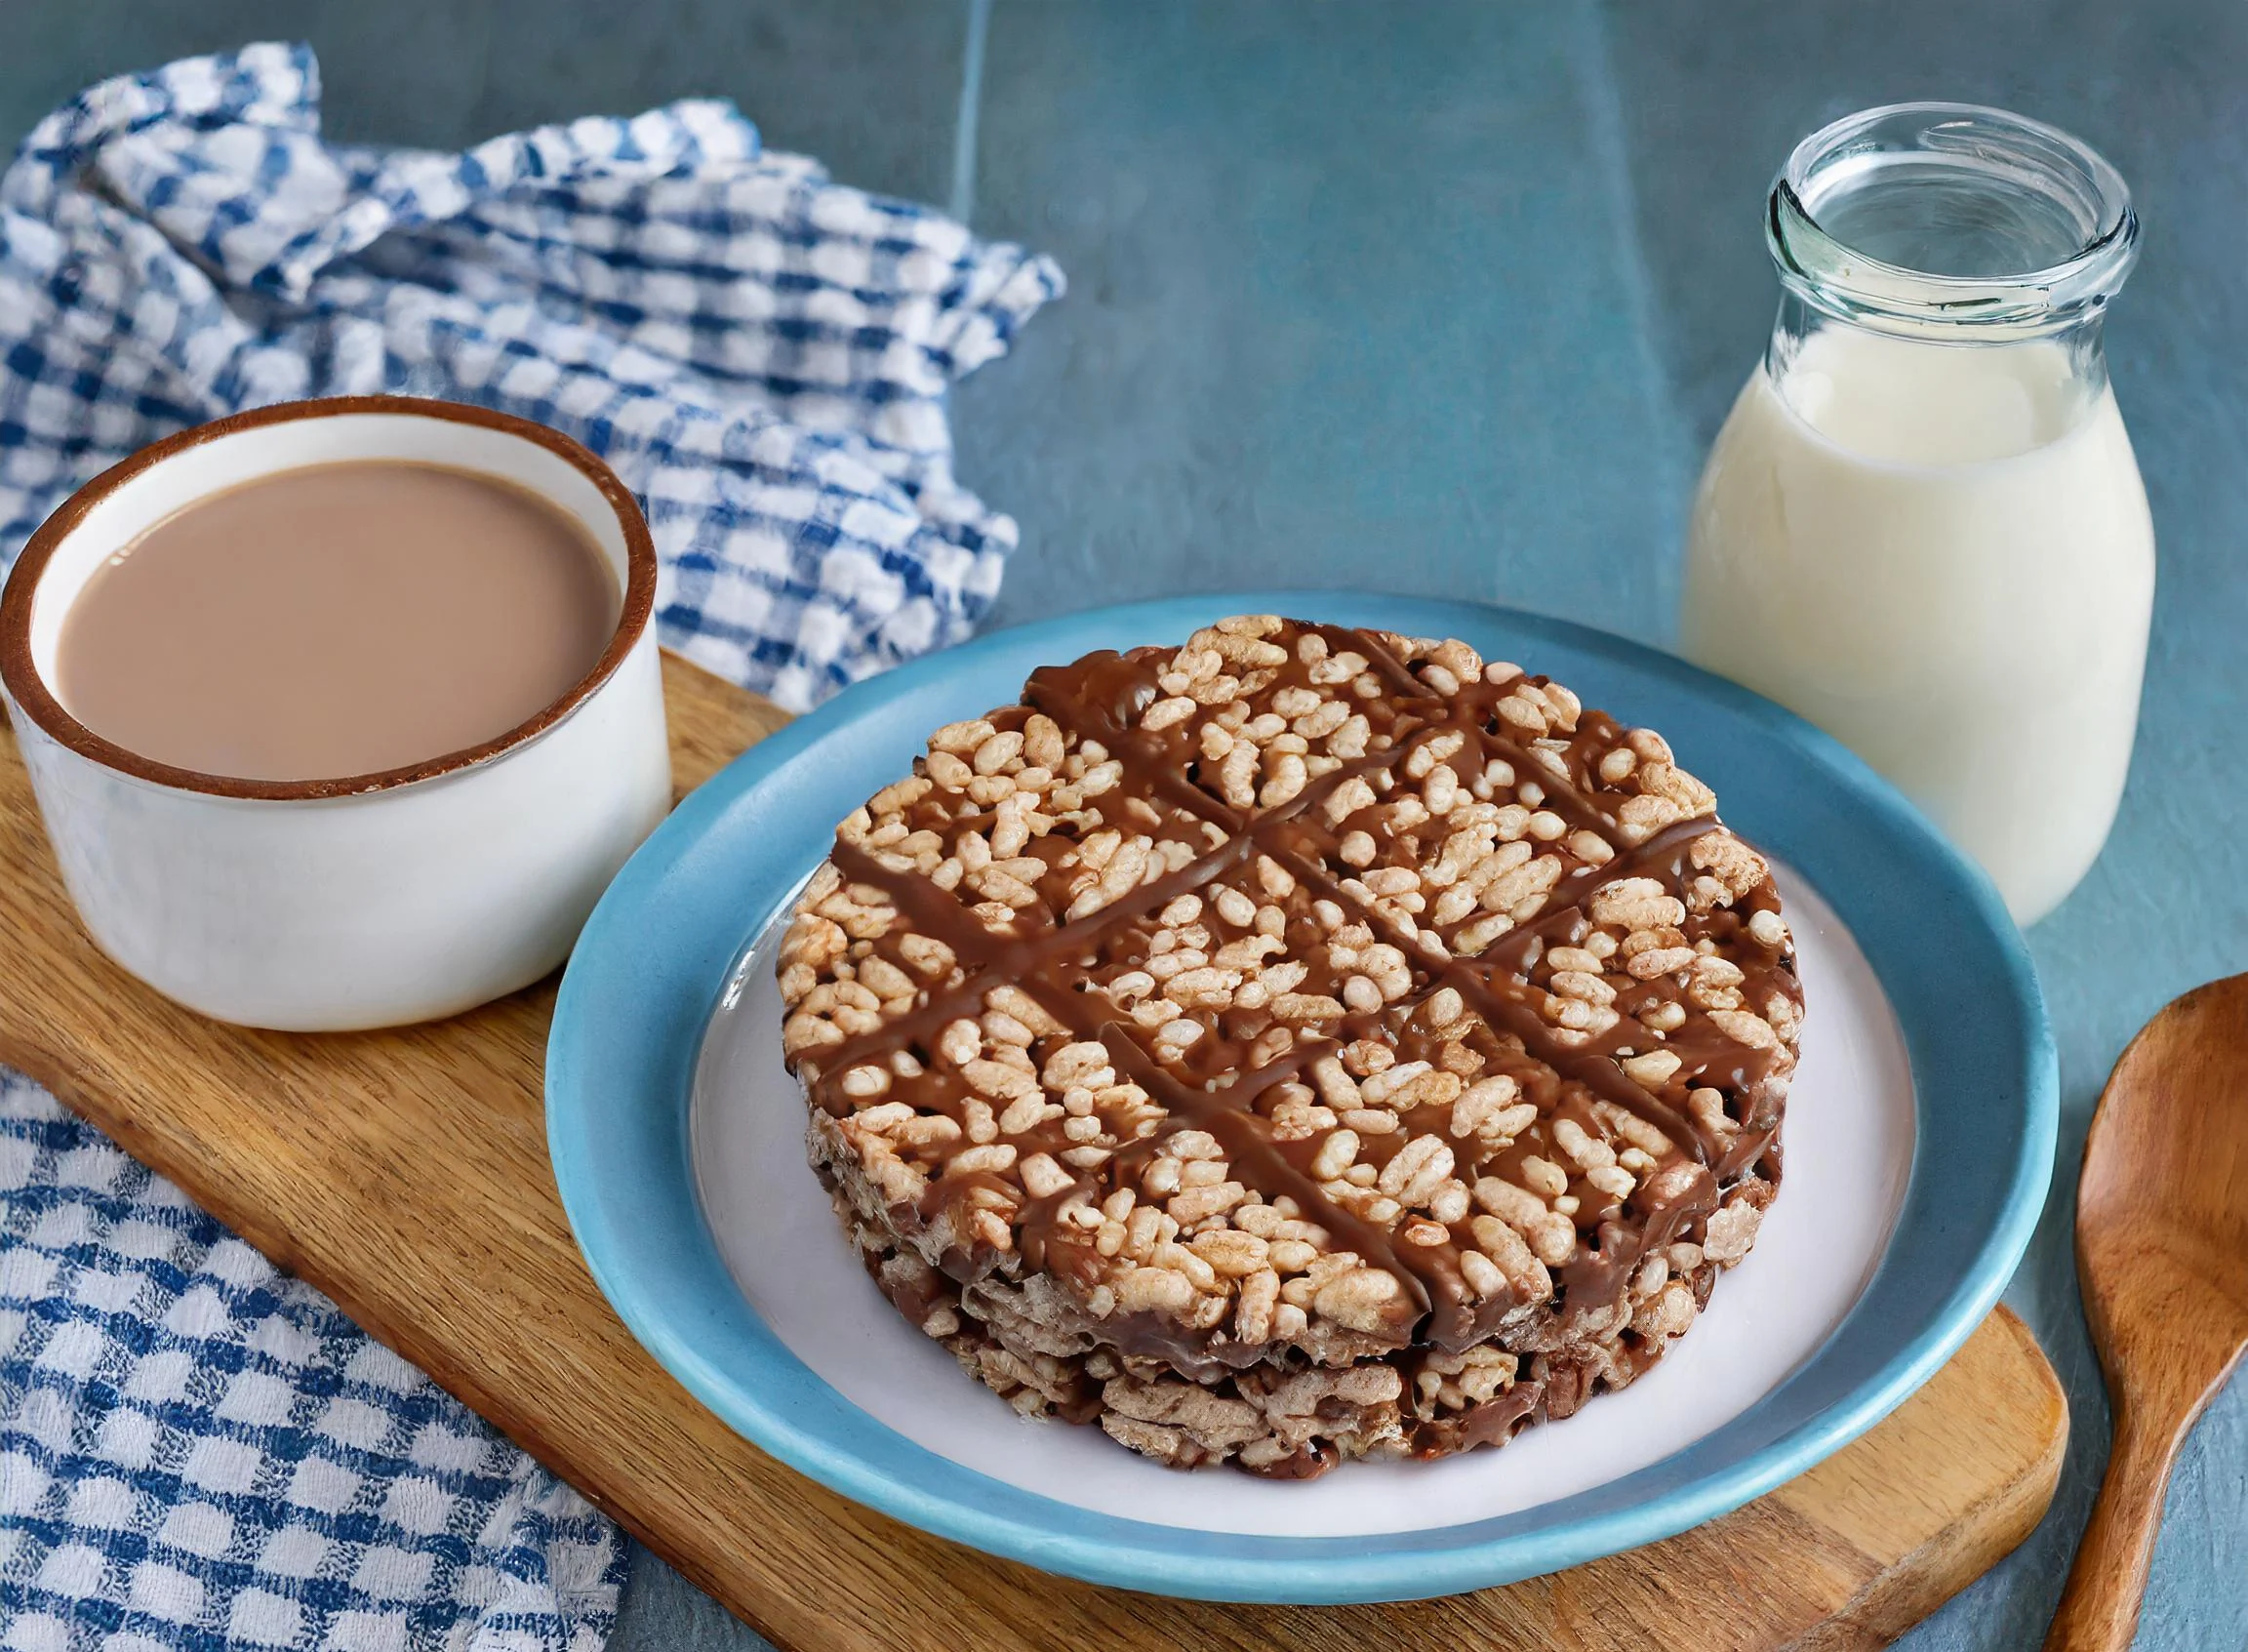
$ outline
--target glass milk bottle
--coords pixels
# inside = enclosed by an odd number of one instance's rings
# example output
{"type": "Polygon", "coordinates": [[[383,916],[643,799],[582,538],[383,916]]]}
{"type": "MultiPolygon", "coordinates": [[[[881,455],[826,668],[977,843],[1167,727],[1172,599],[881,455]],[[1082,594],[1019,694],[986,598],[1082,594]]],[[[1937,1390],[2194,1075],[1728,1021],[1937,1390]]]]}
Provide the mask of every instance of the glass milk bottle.
{"type": "Polygon", "coordinates": [[[1922,102],[1868,110],[1826,127],[1797,146],[1771,191],[1765,228],[1785,292],[1769,345],[1717,438],[1694,503],[1680,636],[1687,657],[1785,704],[1846,743],[1898,786],[1990,874],[2018,922],[2028,924],[2058,906],[2097,857],[2117,810],[2132,747],[2154,585],[2154,542],[2142,481],[2106,372],[2101,318],[2135,262],[2137,224],[2122,179],[2102,157],[2061,131],[1990,108],[1922,102]]]}

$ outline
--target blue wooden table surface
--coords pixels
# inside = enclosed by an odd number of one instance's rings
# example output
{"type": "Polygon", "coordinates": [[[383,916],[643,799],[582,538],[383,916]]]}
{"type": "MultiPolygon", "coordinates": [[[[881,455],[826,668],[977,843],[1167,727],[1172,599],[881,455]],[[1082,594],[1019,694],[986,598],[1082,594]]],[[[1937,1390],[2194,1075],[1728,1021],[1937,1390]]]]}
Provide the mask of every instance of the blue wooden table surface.
{"type": "MultiPolygon", "coordinates": [[[[962,476],[1023,524],[1000,623],[1180,589],[1321,582],[1504,600],[1662,642],[1669,636],[1682,508],[1701,456],[1763,340],[1775,297],[1756,216],[1768,176],[1798,135],[1855,106],[1917,97],[1995,101],[2066,126],[2102,147],[2133,183],[2146,227],[2144,263],[2110,324],[2111,368],[2147,478],[2162,550],[2155,632],[2132,783],[2109,849],[2074,898],[2029,935],[2060,1036],[2066,1115],[2053,1202],[2009,1300],[2033,1325],[2069,1390],[2075,1426],[2055,1510],[2023,1550],[1906,1639],[1914,1652],[2035,1644],[2095,1489],[2109,1429],[2077,1301],[2068,1240],[2077,1154],[2096,1093],[2126,1039],[2171,995],[2248,965],[2248,7],[2235,0],[1891,0],[1882,6],[1776,0],[1710,6],[1431,0],[1406,6],[1142,0],[12,0],[0,60],[0,139],[99,76],[251,38],[308,38],[320,51],[336,136],[452,145],[534,122],[707,93],[734,97],[776,145],[819,154],[842,180],[937,203],[1061,259],[1072,291],[956,398],[962,476]]],[[[2248,1382],[2201,1424],[2174,1486],[2139,1645],[2154,1649],[2248,1646],[2248,1382]]],[[[663,1567],[640,1555],[618,1647],[707,1652],[763,1644],[663,1567]]]]}

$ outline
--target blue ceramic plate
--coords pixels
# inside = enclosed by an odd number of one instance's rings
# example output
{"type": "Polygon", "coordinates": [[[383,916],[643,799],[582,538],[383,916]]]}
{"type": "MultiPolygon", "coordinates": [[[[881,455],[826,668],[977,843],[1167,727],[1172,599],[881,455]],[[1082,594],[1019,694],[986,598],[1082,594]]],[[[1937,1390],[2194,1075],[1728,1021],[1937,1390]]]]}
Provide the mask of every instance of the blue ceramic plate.
{"type": "MultiPolygon", "coordinates": [[[[2020,939],[1989,885],[1857,758],[1785,710],[1665,656],[1582,627],[1483,606],[1329,592],[1256,592],[1127,606],[998,633],[863,683],[762,744],[690,796],[622,871],[591,918],[563,982],[547,1058],[548,1139],[560,1192],[595,1278],[638,1339],[702,1401],[763,1449],[841,1493],[937,1535],[1096,1583],[1203,1598],[1328,1603],[1429,1596],[1515,1581],[1653,1541],[1720,1514],[1794,1476],[1873,1426],[1934,1372],[1992,1307],[2027,1244],[2049,1180],[2057,1118],[2055,1059],[2035,981],[2020,939]],[[754,1277],[758,1219],[793,1199],[823,1215],[815,1182],[792,1154],[802,1105],[776,1085],[717,1123],[694,1114],[699,1065],[720,1008],[749,1010],[736,965],[828,847],[833,823],[909,766],[931,728],[1013,700],[1030,669],[1101,648],[1181,640],[1199,624],[1250,610],[1465,639],[1486,654],[1549,673],[1626,722],[1661,728],[1720,798],[1727,821],[1784,862],[1789,910],[1805,946],[1809,1021],[1789,1121],[1789,1176],[1755,1254],[1719,1286],[1707,1316],[1647,1379],[1501,1451],[1426,1465],[1350,1465],[1305,1490],[1363,1499],[1363,1527],[1246,1475],[1202,1475],[1193,1501],[1178,1497],[1182,1482],[1080,1430],[1018,1423],[891,1314],[862,1278],[808,1295],[754,1277]],[[1884,1106],[1900,1113],[1897,1189],[1867,1193],[1882,1208],[1864,1261],[1800,1351],[1721,1411],[1685,1424],[1689,1355],[1723,1382],[1724,1350],[1786,1318],[1771,1292],[1794,1257],[1819,1254],[1830,1214],[1803,1178],[1852,1174],[1851,1108],[1814,1082],[1816,1058],[1842,1087],[1884,1084],[1841,1068],[1886,1039],[1897,1053],[1884,1106]],[[1611,1477],[1523,1487],[1546,1433],[1581,1446],[1628,1433],[1634,1414],[1653,1430],[1611,1477]],[[953,1405],[997,1444],[968,1445],[915,1419],[902,1389],[953,1405]],[[706,1205],[697,1176],[716,1149],[771,1188],[706,1205]],[[1186,1524],[1152,1512],[1191,1501],[1211,1508],[1186,1524]],[[1144,1472],[1166,1489],[1146,1499],[1131,1476],[1144,1472]],[[867,1330],[824,1334],[862,1312],[867,1330]]],[[[856,1269],[839,1231],[788,1216],[807,1250],[787,1268],[856,1269]]]]}

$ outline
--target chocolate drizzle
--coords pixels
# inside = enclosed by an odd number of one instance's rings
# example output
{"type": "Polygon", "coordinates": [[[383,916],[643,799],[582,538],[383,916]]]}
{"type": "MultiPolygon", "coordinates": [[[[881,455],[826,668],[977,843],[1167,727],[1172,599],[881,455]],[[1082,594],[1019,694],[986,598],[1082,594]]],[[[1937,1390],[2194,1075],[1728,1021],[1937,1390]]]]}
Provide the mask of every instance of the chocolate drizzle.
{"type": "MultiPolygon", "coordinates": [[[[1709,813],[1673,821],[1609,860],[1581,862],[1552,884],[1539,909],[1469,957],[1453,943],[1484,910],[1453,923],[1401,923],[1334,870],[1344,836],[1363,811],[1329,822],[1323,806],[1353,779],[1397,796],[1400,769],[1417,746],[1458,736],[1449,762],[1464,793],[1503,763],[1569,831],[1623,836],[1615,811],[1599,807],[1593,764],[1621,734],[1600,712],[1583,713],[1570,741],[1530,747],[1504,731],[1498,705],[1524,678],[1473,681],[1439,695],[1375,635],[1337,627],[1304,625],[1335,654],[1357,653],[1390,692],[1360,697],[1378,745],[1310,781],[1286,801],[1247,814],[1198,781],[1193,748],[1140,727],[1170,651],[1104,653],[1031,675],[1021,706],[991,718],[1018,731],[1034,711],[1101,749],[1117,776],[1101,800],[1104,821],[1194,848],[1191,860],[1074,922],[1048,916],[1065,907],[1065,868],[1047,859],[1041,903],[997,931],[911,865],[840,837],[831,858],[847,886],[877,893],[897,909],[903,931],[943,944],[957,962],[951,981],[923,991],[914,1006],[806,1060],[812,1101],[837,1120],[863,1106],[840,1083],[853,1068],[907,1050],[922,1059],[948,1024],[983,1014],[986,992],[1004,985],[1024,991],[1075,1042],[1097,1042],[1162,1111],[1101,1171],[1078,1174],[1069,1189],[1021,1203],[1014,1217],[1025,1265],[1069,1275],[1091,1262],[1085,1231],[1061,1220],[1067,1202],[1132,1184],[1161,1143],[1184,1130],[1205,1131],[1221,1145],[1233,1179],[1328,1231],[1332,1244],[1395,1277],[1420,1316],[1404,1340],[1456,1352],[1488,1337],[1514,1303],[1505,1297],[1478,1303],[1460,1267],[1465,1222],[1444,1244],[1409,1244],[1329,1195],[1308,1168],[1325,1136],[1282,1141],[1260,1103],[1353,1038],[1386,1041],[1401,1059],[1438,1044],[1415,1020],[1447,987],[1488,1027],[1490,1070],[1518,1070],[1546,1124],[1567,1115],[1597,1131],[1586,1098],[1611,1105],[1660,1132],[1675,1149],[1624,1207],[1578,1180],[1580,1247],[1557,1276],[1572,1309],[1601,1308],[1618,1300],[1637,1263],[1711,1214],[1722,1184],[1776,1149],[1778,1100],[1762,1103],[1723,1134],[1700,1124],[1680,1103],[1696,1083],[1738,1097],[1764,1095],[1776,1053],[1728,1040],[1698,1019],[1660,1041],[1637,1017],[1676,991],[1669,982],[1630,983],[1604,1031],[1571,1035],[1548,1024],[1534,974],[1546,951],[1579,943],[1593,927],[1586,908],[1594,892],[1623,878],[1649,877],[1676,895],[1690,883],[1696,844],[1719,826],[1709,813]],[[1199,1061],[1162,1061],[1086,974],[1104,947],[1183,895],[1248,874],[1264,863],[1404,953],[1416,977],[1411,993],[1316,1034],[1299,1027],[1279,1051],[1251,1057],[1255,1039],[1205,1038],[1199,1061]],[[1679,1074],[1659,1095],[1626,1073],[1620,1060],[1654,1048],[1679,1056],[1679,1074]]],[[[1227,1361],[1224,1336],[1122,1314],[1109,1326],[1133,1351],[1158,1353],[1191,1374],[1227,1361]]],[[[1777,951],[1743,971],[1752,1003],[1776,992],[1799,1000],[1790,958],[1777,951]]],[[[928,1224],[980,1186],[973,1175],[933,1178],[912,1222],[928,1224]]],[[[1746,912],[1776,904],[1767,886],[1704,924],[1741,953],[1746,912]]],[[[1477,1434],[1510,1431],[1538,1401],[1533,1397],[1478,1413],[1477,1434]]],[[[1519,1165],[1528,1148],[1518,1144],[1461,1166],[1463,1180],[1519,1165]]],[[[997,1261],[987,1253],[947,1256],[945,1271],[970,1279],[997,1261]]],[[[1445,1132],[1440,1118],[1415,1124],[1368,1153],[1393,1153],[1419,1128],[1445,1132]]],[[[1057,830],[1040,843],[1064,855],[1075,838],[1057,830]]],[[[964,816],[929,823],[946,828],[979,824],[964,816]]],[[[1340,980],[1305,984],[1306,993],[1341,987],[1340,980]]],[[[1302,681],[1294,654],[1279,679],[1302,681]]]]}
{"type": "MultiPolygon", "coordinates": [[[[1104,1026],[1102,1039],[1117,1061],[1118,1070],[1141,1084],[1164,1107],[1178,1128],[1207,1129],[1225,1148],[1234,1175],[1269,1197],[1288,1196],[1344,1246],[1395,1276],[1424,1310],[1431,1304],[1431,1280],[1428,1273],[1408,1263],[1388,1232],[1329,1198],[1314,1178],[1274,1139],[1261,1117],[1244,1107],[1231,1089],[1211,1093],[1183,1083],[1162,1069],[1116,1022],[1104,1026]]],[[[1322,1052],[1306,1042],[1272,1068],[1247,1077],[1247,1095],[1293,1073],[1298,1064],[1322,1052]]],[[[1448,1290],[1455,1275],[1445,1275],[1440,1288],[1448,1290]]],[[[1145,1138],[1134,1147],[1144,1150],[1154,1138],[1145,1138]]]]}

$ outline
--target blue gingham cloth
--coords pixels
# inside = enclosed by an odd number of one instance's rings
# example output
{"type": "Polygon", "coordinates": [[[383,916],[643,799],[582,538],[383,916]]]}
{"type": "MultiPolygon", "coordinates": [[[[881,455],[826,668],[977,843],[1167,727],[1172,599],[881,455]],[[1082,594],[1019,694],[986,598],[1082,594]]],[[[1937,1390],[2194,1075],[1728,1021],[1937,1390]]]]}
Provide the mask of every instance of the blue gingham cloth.
{"type": "Polygon", "coordinates": [[[0,1070],[0,1644],[13,1652],[277,1647],[377,1652],[441,1647],[489,1652],[595,1652],[614,1623],[626,1554],[614,1526],[402,1360],[362,1334],[318,1292],[289,1277],[24,1079],[0,1070]]]}
{"type": "MultiPolygon", "coordinates": [[[[628,120],[589,119],[496,140],[461,155],[335,146],[319,138],[316,64],[303,49],[261,45],[97,85],[38,126],[0,181],[0,563],[83,480],[160,435],[244,407],[301,396],[393,390],[479,402],[561,427],[606,457],[643,501],[662,564],[658,608],[664,642],[796,709],[893,662],[963,637],[989,606],[1016,530],[952,479],[944,393],[1063,287],[1054,265],[923,210],[834,184],[809,160],[762,152],[755,130],[726,103],[686,101],[628,120]]],[[[0,1071],[0,1648],[17,1652],[266,1646],[362,1652],[593,1652],[613,1627],[625,1551],[613,1526],[460,1406],[25,1080],[0,1071]]]]}

